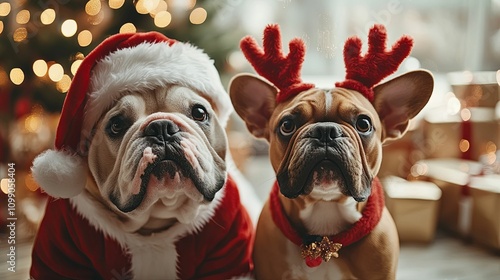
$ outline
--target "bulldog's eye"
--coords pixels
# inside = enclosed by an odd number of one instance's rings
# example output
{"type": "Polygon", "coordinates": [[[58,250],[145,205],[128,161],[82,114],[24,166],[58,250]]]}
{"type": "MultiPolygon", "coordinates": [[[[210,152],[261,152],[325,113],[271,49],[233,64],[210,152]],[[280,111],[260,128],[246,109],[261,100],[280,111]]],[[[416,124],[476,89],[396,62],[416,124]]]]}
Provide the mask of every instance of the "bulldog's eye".
{"type": "Polygon", "coordinates": [[[126,117],[119,115],[111,118],[108,123],[106,127],[106,131],[108,135],[112,138],[117,138],[123,136],[131,124],[131,121],[126,118],[126,117]]]}
{"type": "Polygon", "coordinates": [[[203,122],[207,120],[209,115],[205,107],[201,105],[196,105],[192,107],[192,109],[191,114],[193,119],[196,121],[203,122]]]}
{"type": "Polygon", "coordinates": [[[356,122],[356,130],[361,133],[367,133],[372,130],[372,125],[371,120],[368,116],[364,115],[360,115],[362,116],[359,116],[356,122]]]}
{"type": "Polygon", "coordinates": [[[296,125],[294,121],[289,119],[286,119],[282,121],[280,127],[280,133],[284,136],[289,136],[293,134],[296,130],[296,125]]]}

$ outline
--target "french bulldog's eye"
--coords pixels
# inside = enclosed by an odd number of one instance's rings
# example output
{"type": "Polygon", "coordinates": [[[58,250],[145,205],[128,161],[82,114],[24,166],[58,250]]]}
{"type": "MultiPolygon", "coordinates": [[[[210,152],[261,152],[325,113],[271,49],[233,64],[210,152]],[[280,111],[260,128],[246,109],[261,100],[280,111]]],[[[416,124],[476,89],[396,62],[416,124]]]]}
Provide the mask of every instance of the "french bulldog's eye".
{"type": "Polygon", "coordinates": [[[365,133],[369,132],[372,128],[372,126],[371,121],[369,117],[365,115],[360,115],[362,116],[359,116],[356,122],[356,129],[358,132],[365,133]]]}
{"type": "Polygon", "coordinates": [[[282,121],[280,127],[280,133],[284,136],[289,136],[293,134],[296,130],[296,126],[295,122],[289,119],[286,119],[282,121]]]}
{"type": "Polygon", "coordinates": [[[111,118],[108,123],[106,127],[106,131],[108,135],[112,138],[117,138],[123,136],[128,128],[130,127],[131,123],[132,122],[123,116],[119,115],[111,118]]]}
{"type": "Polygon", "coordinates": [[[204,122],[204,121],[208,120],[208,113],[205,107],[201,105],[196,105],[194,106],[193,107],[191,113],[193,119],[200,122],[204,122]]]}

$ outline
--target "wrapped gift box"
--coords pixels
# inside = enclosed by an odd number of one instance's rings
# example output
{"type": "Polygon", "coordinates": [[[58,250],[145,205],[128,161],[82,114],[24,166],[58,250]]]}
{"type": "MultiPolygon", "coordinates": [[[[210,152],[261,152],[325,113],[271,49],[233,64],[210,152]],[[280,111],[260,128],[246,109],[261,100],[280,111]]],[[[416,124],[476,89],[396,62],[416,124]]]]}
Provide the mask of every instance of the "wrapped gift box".
{"type": "Polygon", "coordinates": [[[415,181],[407,181],[398,177],[391,176],[383,179],[383,184],[386,197],[386,205],[394,220],[398,231],[400,242],[430,242],[434,239],[437,222],[437,217],[439,204],[439,200],[441,196],[441,190],[434,184],[429,182],[415,181]]]}
{"type": "Polygon", "coordinates": [[[452,115],[448,114],[447,110],[442,108],[436,108],[428,111],[424,118],[423,128],[424,132],[425,150],[426,158],[460,158],[479,161],[480,156],[496,150],[500,145],[500,125],[494,109],[486,108],[474,108],[464,109],[457,114],[452,115]]]}
{"type": "Polygon", "coordinates": [[[420,180],[425,180],[435,183],[442,191],[438,218],[440,227],[457,234],[464,236],[468,236],[470,231],[471,215],[471,197],[467,187],[471,177],[472,176],[481,174],[483,165],[477,162],[458,159],[449,158],[447,159],[428,159],[417,162],[412,168],[412,174],[420,180]]]}
{"type": "Polygon", "coordinates": [[[500,99],[499,97],[500,93],[500,86],[496,78],[497,72],[495,71],[474,72],[466,71],[459,72],[454,72],[448,73],[447,77],[454,93],[461,102],[464,107],[488,107],[493,108],[500,99]]]}
{"type": "Polygon", "coordinates": [[[500,175],[495,174],[489,175],[472,177],[469,184],[473,202],[472,205],[472,212],[471,235],[474,242],[484,245],[496,250],[500,250],[500,175]]]}

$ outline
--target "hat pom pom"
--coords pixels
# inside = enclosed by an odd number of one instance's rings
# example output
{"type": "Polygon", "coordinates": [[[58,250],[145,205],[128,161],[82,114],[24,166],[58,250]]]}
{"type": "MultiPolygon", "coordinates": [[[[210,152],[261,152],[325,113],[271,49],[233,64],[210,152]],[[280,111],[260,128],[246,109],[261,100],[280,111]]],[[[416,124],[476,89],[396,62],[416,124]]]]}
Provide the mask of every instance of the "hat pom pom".
{"type": "Polygon", "coordinates": [[[47,150],[35,158],[31,169],[34,179],[47,194],[53,197],[60,198],[69,198],[77,195],[82,192],[85,187],[87,174],[85,165],[84,165],[80,156],[76,155],[71,155],[64,151],[47,150]]]}

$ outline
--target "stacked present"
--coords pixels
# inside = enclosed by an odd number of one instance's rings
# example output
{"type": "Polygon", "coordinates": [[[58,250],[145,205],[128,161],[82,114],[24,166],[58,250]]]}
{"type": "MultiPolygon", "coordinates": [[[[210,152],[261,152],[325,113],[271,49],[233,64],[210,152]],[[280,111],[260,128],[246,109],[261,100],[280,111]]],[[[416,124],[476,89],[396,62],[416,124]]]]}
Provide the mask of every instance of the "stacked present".
{"type": "MultiPolygon", "coordinates": [[[[386,165],[382,167],[382,175],[396,175],[414,181],[426,182],[432,184],[440,189],[439,209],[433,217],[431,212],[426,214],[430,225],[436,218],[440,228],[500,251],[500,220],[498,216],[500,209],[500,151],[497,151],[500,146],[500,119],[499,115],[500,71],[473,73],[469,72],[451,73],[447,77],[452,91],[443,96],[441,106],[427,109],[421,123],[395,147],[384,151],[386,165]],[[392,160],[399,169],[383,169],[390,165],[392,160]],[[399,152],[398,159],[393,158],[399,152]]],[[[390,183],[385,187],[388,200],[388,207],[395,219],[403,241],[408,240],[403,233],[410,232],[411,225],[398,225],[397,218],[401,214],[397,208],[390,208],[393,199],[401,202],[402,198],[392,195],[392,187],[390,183]]],[[[420,197],[420,208],[428,206],[435,201],[429,197],[424,199],[420,197]]],[[[406,181],[397,183],[403,188],[415,182],[406,181]]],[[[420,194],[410,194],[417,198],[420,194]]],[[[429,241],[422,238],[416,241],[429,241]]],[[[429,229],[429,225],[421,226],[429,229]]]]}
{"type": "Polygon", "coordinates": [[[384,187],[386,197],[386,205],[391,214],[397,228],[400,242],[430,242],[434,239],[435,231],[437,224],[437,215],[439,208],[439,200],[441,196],[441,190],[434,184],[430,182],[418,181],[407,181],[399,177],[390,176],[383,179],[382,183],[384,187]]]}

